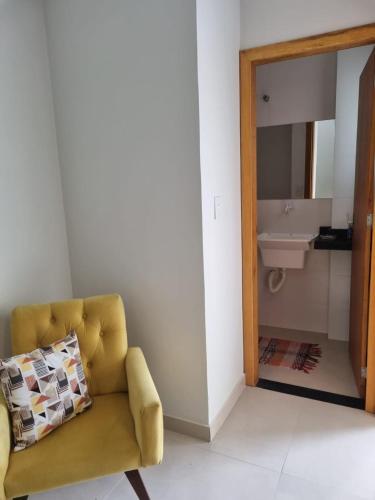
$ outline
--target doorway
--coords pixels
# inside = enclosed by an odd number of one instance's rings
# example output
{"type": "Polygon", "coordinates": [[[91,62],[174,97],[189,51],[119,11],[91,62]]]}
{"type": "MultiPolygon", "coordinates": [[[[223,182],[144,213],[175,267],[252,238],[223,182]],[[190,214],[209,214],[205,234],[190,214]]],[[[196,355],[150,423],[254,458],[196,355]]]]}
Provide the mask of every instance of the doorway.
{"type": "MultiPolygon", "coordinates": [[[[259,357],[258,344],[259,340],[258,317],[258,255],[257,232],[257,157],[256,146],[257,142],[256,99],[256,67],[269,63],[326,53],[375,43],[375,25],[368,25],[314,37],[276,44],[242,51],[240,55],[241,71],[241,153],[242,175],[242,227],[243,249],[243,293],[244,315],[244,358],[246,381],[247,385],[256,385],[259,378],[258,361],[259,357]]],[[[362,309],[357,305],[357,312],[362,330],[359,341],[352,350],[353,366],[358,362],[357,373],[363,366],[363,356],[367,361],[367,375],[366,384],[363,388],[367,411],[375,412],[375,368],[373,360],[374,328],[373,295],[370,290],[375,289],[373,276],[370,271],[370,261],[372,257],[369,238],[373,237],[370,230],[362,241],[367,241],[366,246],[368,253],[368,268],[358,284],[358,296],[363,292],[362,309]]],[[[373,212],[372,198],[364,210],[373,212]]],[[[371,199],[373,181],[371,179],[371,188],[366,199],[371,199]]],[[[374,152],[370,150],[369,155],[373,158],[374,152]]],[[[311,185],[305,191],[312,191],[311,185]]],[[[361,225],[357,222],[357,229],[361,225]]],[[[371,136],[371,131],[366,135],[371,136]]]]}

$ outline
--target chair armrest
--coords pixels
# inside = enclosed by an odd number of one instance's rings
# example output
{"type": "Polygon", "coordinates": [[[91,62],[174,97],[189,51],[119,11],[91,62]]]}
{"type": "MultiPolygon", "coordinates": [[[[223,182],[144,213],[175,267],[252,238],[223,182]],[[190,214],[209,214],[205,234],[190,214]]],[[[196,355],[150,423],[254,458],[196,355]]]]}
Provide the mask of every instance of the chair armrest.
{"type": "Polygon", "coordinates": [[[1,388],[0,389],[0,500],[5,500],[6,498],[4,488],[4,482],[6,474],[8,468],[10,449],[11,445],[10,440],[11,431],[10,433],[10,425],[8,411],[7,407],[1,388]]]}
{"type": "Polygon", "coordinates": [[[161,462],[163,454],[163,422],[162,405],[146,363],[144,356],[140,348],[134,347],[128,349],[125,361],[128,385],[129,402],[135,425],[136,438],[141,451],[142,466],[145,466],[157,464],[161,462]]]}

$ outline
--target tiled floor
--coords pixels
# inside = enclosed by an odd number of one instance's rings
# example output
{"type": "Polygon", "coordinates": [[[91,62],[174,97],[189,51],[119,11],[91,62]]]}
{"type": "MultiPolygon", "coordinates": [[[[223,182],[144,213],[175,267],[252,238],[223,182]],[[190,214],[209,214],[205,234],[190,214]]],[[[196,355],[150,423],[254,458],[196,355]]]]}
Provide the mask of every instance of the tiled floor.
{"type": "Polygon", "coordinates": [[[352,370],[349,357],[348,342],[329,340],[326,335],[318,333],[285,329],[265,326],[260,326],[260,335],[270,337],[274,337],[305,342],[318,343],[322,349],[322,356],[317,366],[308,375],[302,371],[294,370],[288,368],[261,364],[259,368],[260,377],[266,379],[335,393],[350,396],[359,397],[352,370]]]}
{"type": "MultiPolygon", "coordinates": [[[[164,462],[159,466],[143,470],[142,475],[153,500],[365,500],[375,500],[375,417],[362,411],[255,388],[246,388],[238,403],[213,442],[209,444],[171,432],[166,432],[164,462]]],[[[123,475],[119,475],[43,494],[30,496],[30,500],[123,500],[136,498],[123,475]]]]}

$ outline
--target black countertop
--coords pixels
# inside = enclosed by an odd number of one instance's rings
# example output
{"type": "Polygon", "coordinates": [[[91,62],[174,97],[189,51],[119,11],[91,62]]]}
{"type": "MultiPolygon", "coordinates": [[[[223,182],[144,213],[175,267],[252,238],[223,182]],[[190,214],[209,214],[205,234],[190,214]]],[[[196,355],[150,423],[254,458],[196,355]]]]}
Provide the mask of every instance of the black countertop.
{"type": "Polygon", "coordinates": [[[349,231],[345,229],[335,229],[331,227],[326,226],[322,226],[320,229],[320,233],[314,241],[314,249],[329,250],[352,250],[352,240],[351,235],[349,231]]]}

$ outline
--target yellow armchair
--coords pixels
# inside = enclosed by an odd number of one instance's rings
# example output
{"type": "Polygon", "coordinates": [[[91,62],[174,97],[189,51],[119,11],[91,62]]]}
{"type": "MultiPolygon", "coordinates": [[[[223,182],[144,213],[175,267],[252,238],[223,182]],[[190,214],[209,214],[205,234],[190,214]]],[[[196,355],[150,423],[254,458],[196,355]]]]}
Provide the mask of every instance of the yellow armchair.
{"type": "Polygon", "coordinates": [[[16,453],[11,450],[9,417],[4,399],[0,396],[0,500],[15,498],[26,499],[28,494],[48,490],[70,484],[124,471],[138,496],[145,500],[149,498],[138,471],[139,468],[161,463],[163,452],[163,420],[161,403],[141,350],[137,348],[128,348],[123,304],[120,295],[108,295],[48,304],[17,307],[13,312],[11,326],[13,355],[28,352],[64,337],[69,330],[74,329],[78,336],[82,360],[90,394],[93,399],[92,408],[66,423],[32,446],[16,453]]]}

